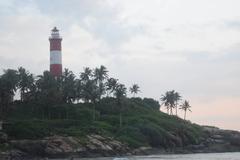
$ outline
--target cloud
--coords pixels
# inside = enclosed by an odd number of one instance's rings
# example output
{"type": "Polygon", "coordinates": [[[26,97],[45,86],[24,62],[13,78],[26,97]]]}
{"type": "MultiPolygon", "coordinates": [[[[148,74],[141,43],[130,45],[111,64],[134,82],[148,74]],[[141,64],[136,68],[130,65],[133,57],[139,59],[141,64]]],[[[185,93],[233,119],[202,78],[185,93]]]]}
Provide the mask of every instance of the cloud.
{"type": "Polygon", "coordinates": [[[72,25],[70,29],[67,32],[63,32],[63,36],[65,37],[63,40],[63,62],[66,68],[67,67],[72,68],[75,72],[79,73],[82,68],[86,66],[94,67],[103,64],[105,64],[108,59],[106,56],[109,51],[109,48],[105,41],[96,38],[95,36],[78,25],[72,25]]]}
{"type": "Polygon", "coordinates": [[[227,28],[234,29],[239,31],[240,27],[240,19],[238,16],[238,19],[225,21],[225,24],[227,28]]]}
{"type": "Polygon", "coordinates": [[[0,42],[1,43],[0,50],[0,56],[5,58],[0,58],[1,64],[1,68],[15,68],[18,66],[23,66],[28,68],[32,71],[39,73],[40,69],[42,70],[48,66],[48,55],[43,53],[49,52],[47,48],[48,44],[46,35],[49,33],[49,27],[54,23],[51,19],[46,16],[43,16],[39,11],[34,5],[26,5],[25,7],[16,9],[18,14],[14,15],[10,14],[0,18],[2,23],[0,30],[0,37],[1,35],[0,42]],[[42,25],[46,23],[48,25],[42,25]]]}

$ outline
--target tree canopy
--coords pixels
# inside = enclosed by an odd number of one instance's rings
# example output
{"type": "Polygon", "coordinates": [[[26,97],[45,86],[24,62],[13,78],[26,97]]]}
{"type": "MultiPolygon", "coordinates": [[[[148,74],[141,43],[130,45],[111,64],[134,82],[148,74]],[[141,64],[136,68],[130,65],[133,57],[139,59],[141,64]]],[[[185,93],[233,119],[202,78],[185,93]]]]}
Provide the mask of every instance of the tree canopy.
{"type": "MultiPolygon", "coordinates": [[[[119,106],[120,116],[120,125],[121,127],[122,109],[123,102],[127,95],[127,88],[124,84],[120,83],[118,79],[109,76],[109,72],[105,66],[101,65],[100,67],[93,68],[85,67],[82,72],[79,73],[79,75],[75,75],[72,71],[68,69],[64,69],[62,76],[58,77],[54,77],[49,71],[44,71],[42,75],[35,76],[23,67],[19,67],[17,70],[11,69],[4,70],[3,74],[0,77],[0,112],[2,119],[7,114],[10,104],[14,102],[14,96],[19,94],[17,94],[18,90],[20,94],[20,103],[32,103],[40,105],[42,107],[40,109],[44,118],[51,118],[49,113],[52,107],[59,104],[70,104],[82,102],[87,103],[93,104],[93,119],[96,120],[96,115],[95,111],[102,99],[106,97],[111,97],[115,98],[116,102],[119,106]]],[[[166,92],[161,98],[162,103],[167,109],[168,113],[173,114],[173,108],[177,109],[176,110],[176,114],[177,116],[178,103],[181,99],[181,95],[174,90],[166,92]]],[[[132,93],[133,97],[140,92],[140,88],[138,84],[133,84],[129,89],[130,93],[132,93]]],[[[151,102],[156,107],[160,104],[156,101],[151,99],[146,99],[145,98],[146,102],[151,102]]],[[[181,109],[185,112],[189,109],[185,110],[182,105],[181,109]]]]}

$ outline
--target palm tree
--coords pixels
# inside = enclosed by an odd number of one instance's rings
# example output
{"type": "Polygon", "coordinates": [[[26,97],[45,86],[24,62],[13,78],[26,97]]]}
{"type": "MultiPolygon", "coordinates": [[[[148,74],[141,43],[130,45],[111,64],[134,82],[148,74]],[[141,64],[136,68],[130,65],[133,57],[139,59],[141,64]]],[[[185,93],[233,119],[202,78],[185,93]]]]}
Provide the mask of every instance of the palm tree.
{"type": "MultiPolygon", "coordinates": [[[[20,90],[21,101],[24,101],[27,97],[27,93],[31,91],[32,91],[34,84],[34,79],[33,74],[31,74],[22,67],[20,67],[19,69],[18,67],[19,82],[18,87],[20,90]]],[[[28,95],[28,97],[30,96],[32,95],[28,95]]]]}
{"type": "Polygon", "coordinates": [[[106,85],[106,89],[108,92],[107,91],[107,96],[108,96],[110,92],[111,95],[112,91],[113,93],[117,86],[118,80],[119,79],[112,78],[108,78],[110,79],[107,79],[106,85]]]}
{"type": "Polygon", "coordinates": [[[53,87],[56,88],[58,87],[57,81],[54,76],[53,77],[49,71],[45,71],[44,70],[43,75],[39,75],[37,76],[38,78],[36,82],[37,86],[39,91],[47,90],[53,88],[53,87]]]}
{"type": "Polygon", "coordinates": [[[118,84],[114,92],[115,98],[116,96],[117,103],[119,107],[120,112],[119,113],[119,125],[121,129],[122,126],[122,106],[123,100],[126,96],[127,92],[127,87],[126,89],[125,85],[121,84],[118,84]]]}
{"type": "Polygon", "coordinates": [[[78,96],[82,96],[80,97],[84,100],[82,101],[89,103],[90,101],[93,105],[93,120],[97,119],[96,118],[96,108],[97,102],[100,96],[99,97],[101,90],[100,92],[100,87],[102,87],[101,83],[99,82],[103,81],[104,77],[105,77],[105,73],[108,73],[104,70],[107,68],[101,66],[100,69],[96,68],[93,72],[90,68],[86,67],[82,73],[80,73],[80,78],[77,82],[78,91],[77,92],[78,96]]]}
{"type": "Polygon", "coordinates": [[[13,100],[15,92],[16,92],[18,83],[19,81],[19,77],[16,70],[8,69],[6,71],[5,69],[3,75],[0,76],[0,116],[3,117],[3,113],[6,113],[9,105],[13,100]]]}
{"type": "Polygon", "coordinates": [[[172,109],[174,106],[174,97],[171,91],[167,91],[164,95],[162,95],[160,99],[161,99],[162,103],[162,105],[164,105],[167,109],[167,113],[171,115],[173,114],[172,109]],[[169,112],[170,109],[170,114],[169,112]]]}
{"type": "Polygon", "coordinates": [[[79,101],[82,97],[83,89],[83,85],[81,80],[80,79],[76,79],[75,82],[75,86],[76,86],[75,90],[76,94],[75,96],[77,97],[75,97],[77,101],[78,103],[79,101]]]}
{"type": "Polygon", "coordinates": [[[69,71],[69,70],[65,68],[63,73],[61,83],[63,84],[61,84],[63,95],[63,99],[65,103],[71,103],[75,100],[76,94],[76,92],[75,87],[76,89],[75,82],[75,76],[72,71],[69,71]]]}
{"type": "Polygon", "coordinates": [[[84,71],[80,73],[80,78],[79,82],[81,82],[82,90],[82,97],[84,102],[89,102],[90,100],[90,98],[88,92],[88,84],[92,77],[93,76],[92,71],[89,67],[85,67],[87,68],[84,68],[84,71]]]}
{"type": "Polygon", "coordinates": [[[174,91],[175,90],[171,91],[174,92],[171,94],[174,94],[174,99],[175,103],[174,107],[175,105],[176,117],[178,115],[178,111],[177,113],[178,109],[178,101],[181,100],[181,97],[179,93],[174,91]]]}
{"type": "Polygon", "coordinates": [[[168,91],[160,98],[163,103],[161,104],[164,104],[167,108],[168,114],[170,109],[170,114],[173,115],[173,108],[177,109],[176,110],[176,114],[177,116],[177,112],[178,102],[181,98],[180,94],[177,92],[174,91],[176,90],[171,90],[173,91],[168,91]]]}
{"type": "Polygon", "coordinates": [[[130,86],[130,90],[129,88],[130,92],[134,95],[132,96],[135,97],[135,93],[136,94],[141,91],[140,90],[139,88],[141,88],[137,85],[139,84],[133,84],[131,88],[130,86]]]}
{"type": "Polygon", "coordinates": [[[85,82],[89,80],[92,76],[92,70],[88,67],[84,68],[84,70],[81,74],[80,72],[80,77],[83,82],[85,82]]]}
{"type": "Polygon", "coordinates": [[[37,96],[35,97],[39,98],[37,100],[43,107],[42,109],[43,117],[47,117],[49,120],[50,116],[50,111],[49,111],[51,106],[57,104],[62,103],[62,93],[59,82],[59,79],[55,79],[55,77],[48,71],[44,71],[43,75],[39,75],[38,78],[38,80],[36,82],[37,90],[36,92],[37,96]]]}
{"type": "Polygon", "coordinates": [[[190,110],[191,107],[188,101],[187,100],[183,100],[185,101],[180,105],[180,110],[181,108],[184,112],[184,121],[186,119],[186,115],[187,111],[190,111],[191,113],[191,108],[190,110]]]}
{"type": "Polygon", "coordinates": [[[87,82],[83,84],[82,89],[82,93],[84,101],[87,102],[91,101],[91,102],[93,105],[93,119],[95,122],[96,116],[95,116],[96,114],[96,107],[98,99],[99,93],[99,89],[97,85],[95,80],[88,80],[87,82]]]}
{"type": "Polygon", "coordinates": [[[100,68],[95,68],[94,71],[93,75],[94,77],[94,81],[95,79],[99,89],[99,94],[98,99],[100,100],[103,94],[104,96],[105,92],[105,83],[104,85],[103,81],[108,78],[108,72],[106,67],[102,65],[101,64],[100,68]]]}
{"type": "Polygon", "coordinates": [[[101,64],[100,68],[95,68],[94,72],[94,76],[97,81],[101,82],[107,78],[108,78],[108,71],[106,67],[102,65],[101,64]]]}

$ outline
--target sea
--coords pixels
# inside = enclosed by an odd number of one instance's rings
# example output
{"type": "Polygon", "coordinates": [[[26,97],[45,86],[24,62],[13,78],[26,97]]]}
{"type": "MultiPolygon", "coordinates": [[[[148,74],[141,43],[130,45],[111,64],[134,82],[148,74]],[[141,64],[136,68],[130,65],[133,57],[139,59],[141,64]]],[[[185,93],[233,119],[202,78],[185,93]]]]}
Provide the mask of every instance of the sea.
{"type": "MultiPolygon", "coordinates": [[[[240,160],[240,152],[236,152],[232,153],[216,153],[198,154],[181,154],[163,155],[156,155],[142,156],[124,157],[112,157],[94,158],[74,158],[74,160],[240,160]]],[[[63,160],[69,160],[67,159],[62,159],[63,160]]],[[[62,160],[60,159],[58,159],[58,160],[62,160]]]]}

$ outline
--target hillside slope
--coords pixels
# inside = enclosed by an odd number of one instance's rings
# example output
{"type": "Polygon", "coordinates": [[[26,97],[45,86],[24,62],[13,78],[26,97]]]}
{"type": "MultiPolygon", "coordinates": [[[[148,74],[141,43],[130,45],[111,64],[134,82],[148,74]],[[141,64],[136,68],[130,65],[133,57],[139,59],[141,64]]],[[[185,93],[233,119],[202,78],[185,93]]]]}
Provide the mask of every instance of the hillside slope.
{"type": "MultiPolygon", "coordinates": [[[[146,153],[143,149],[157,148],[166,152],[195,152],[199,152],[203,151],[206,152],[210,145],[212,146],[220,144],[229,144],[230,140],[237,141],[232,138],[226,139],[226,136],[231,137],[235,137],[223,131],[213,131],[184,120],[175,116],[171,116],[159,111],[159,106],[158,102],[151,99],[144,99],[136,98],[126,99],[121,107],[116,103],[114,98],[104,98],[96,106],[96,120],[93,122],[93,105],[84,103],[59,105],[46,108],[49,114],[47,118],[42,116],[41,111],[45,111],[41,107],[33,104],[15,104],[9,114],[7,127],[6,125],[4,131],[8,136],[8,147],[0,146],[6,150],[14,149],[18,149],[25,152],[34,153],[42,153],[39,155],[46,155],[47,150],[52,147],[51,152],[47,152],[47,154],[66,153],[81,151],[81,155],[88,156],[88,153],[98,153],[98,156],[122,154],[129,154],[146,153]],[[122,112],[122,118],[123,124],[120,129],[119,116],[120,108],[122,112]],[[57,152],[57,146],[62,144],[63,149],[57,152]],[[37,151],[32,150],[41,150],[41,152],[37,151]],[[55,150],[53,149],[55,145],[55,150]]],[[[239,144],[237,144],[233,151],[240,150],[239,144]]],[[[239,136],[237,131],[235,135],[239,136]]],[[[225,151],[220,149],[218,151],[225,151]]]]}

